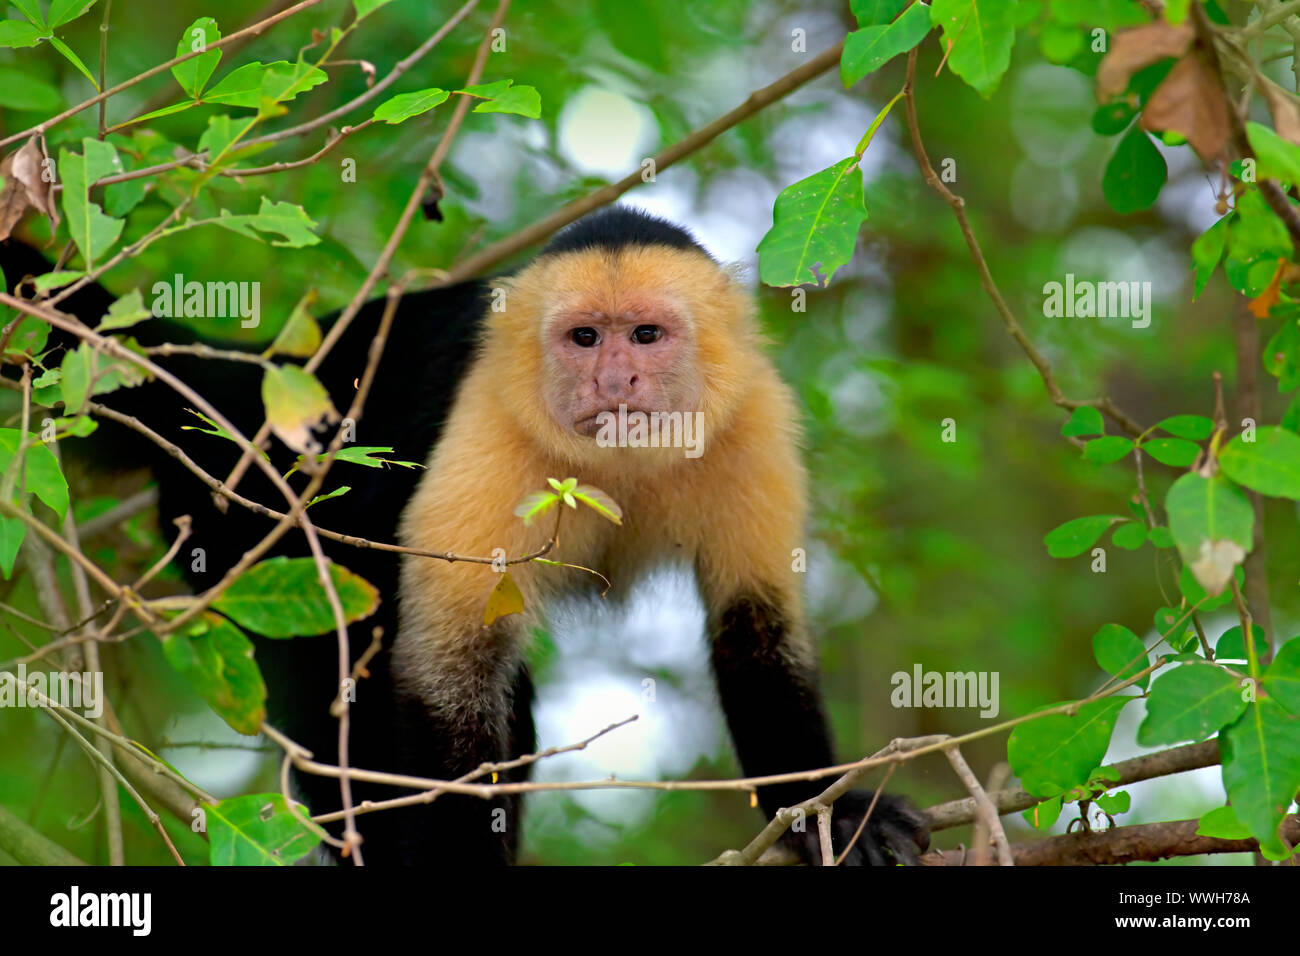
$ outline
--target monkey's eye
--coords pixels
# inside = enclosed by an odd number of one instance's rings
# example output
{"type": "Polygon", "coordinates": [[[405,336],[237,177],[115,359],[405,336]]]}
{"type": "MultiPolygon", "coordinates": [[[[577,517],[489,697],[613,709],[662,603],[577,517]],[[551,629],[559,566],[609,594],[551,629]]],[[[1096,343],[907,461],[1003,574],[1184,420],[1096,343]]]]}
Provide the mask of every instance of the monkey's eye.
{"type": "Polygon", "coordinates": [[[574,329],[571,333],[571,339],[574,343],[583,348],[589,348],[595,346],[599,340],[599,336],[595,329],[588,327],[574,329]]]}
{"type": "Polygon", "coordinates": [[[639,325],[634,331],[632,335],[633,341],[639,344],[650,344],[658,340],[662,336],[662,331],[660,327],[652,325],[639,325]]]}

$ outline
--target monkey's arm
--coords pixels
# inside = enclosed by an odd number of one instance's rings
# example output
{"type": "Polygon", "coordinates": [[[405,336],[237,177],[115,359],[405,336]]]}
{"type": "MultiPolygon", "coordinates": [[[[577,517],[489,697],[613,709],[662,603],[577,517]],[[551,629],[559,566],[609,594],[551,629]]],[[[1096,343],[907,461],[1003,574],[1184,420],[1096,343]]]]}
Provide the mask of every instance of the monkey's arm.
{"type": "MultiPolygon", "coordinates": [[[[709,613],[712,662],[721,704],[745,776],[764,776],[834,765],[836,761],[816,673],[816,654],[803,620],[801,575],[793,569],[794,549],[804,547],[805,481],[797,452],[795,430],[778,425],[793,420],[789,396],[772,374],[730,433],[710,450],[712,467],[729,474],[747,476],[744,488],[708,475],[702,486],[726,490],[703,510],[709,521],[699,543],[700,579],[709,613]]],[[[929,844],[925,821],[901,799],[882,793],[861,836],[845,858],[845,864],[879,864],[916,861],[916,847],[929,844]]],[[[837,855],[845,851],[874,795],[869,791],[851,791],[834,803],[832,842],[837,855]]],[[[758,798],[767,817],[819,794],[834,781],[828,778],[759,787],[758,798]]],[[[820,860],[816,825],[810,821],[803,834],[788,833],[788,839],[809,863],[820,860]]]]}

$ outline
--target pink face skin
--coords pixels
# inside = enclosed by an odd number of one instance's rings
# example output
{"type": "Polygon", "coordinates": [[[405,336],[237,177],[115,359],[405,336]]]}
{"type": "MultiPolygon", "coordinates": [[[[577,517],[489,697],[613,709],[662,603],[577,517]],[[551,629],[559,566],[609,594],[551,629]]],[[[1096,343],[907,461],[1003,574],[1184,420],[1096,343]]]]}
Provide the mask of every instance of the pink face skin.
{"type": "Polygon", "coordinates": [[[547,404],[555,421],[585,436],[594,437],[602,426],[596,417],[605,411],[617,414],[621,403],[630,411],[693,411],[700,384],[690,354],[690,329],[687,319],[665,300],[647,296],[616,310],[578,308],[561,312],[547,326],[547,404]]]}

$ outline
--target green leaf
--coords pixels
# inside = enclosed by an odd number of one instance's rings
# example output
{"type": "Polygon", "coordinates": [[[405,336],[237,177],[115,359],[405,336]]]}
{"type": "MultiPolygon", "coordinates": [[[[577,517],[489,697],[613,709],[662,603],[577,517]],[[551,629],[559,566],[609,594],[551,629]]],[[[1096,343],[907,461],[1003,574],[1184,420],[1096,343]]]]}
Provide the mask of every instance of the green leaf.
{"type": "Polygon", "coordinates": [[[853,156],[783,189],[775,201],[772,226],[758,244],[761,282],[774,286],[793,286],[816,282],[820,285],[829,284],[836,271],[851,259],[860,227],[867,217],[858,157],[853,156]]]}
{"type": "Polygon", "coordinates": [[[262,394],[268,422],[276,435],[291,448],[304,454],[314,454],[320,447],[311,434],[325,421],[337,420],[337,416],[327,392],[314,375],[295,365],[267,366],[263,379],[262,394]]]}
{"type": "MultiPolygon", "coordinates": [[[[65,518],[69,504],[69,495],[67,483],[62,473],[58,460],[48,447],[33,433],[28,440],[35,440],[24,451],[23,464],[25,489],[29,493],[33,493],[55,513],[61,521],[65,518]]],[[[22,434],[20,430],[11,428],[0,428],[0,476],[8,471],[16,454],[22,434]]]]}
{"type": "Polygon", "coordinates": [[[1279,259],[1289,259],[1293,254],[1292,244],[1285,226],[1271,209],[1257,190],[1251,188],[1240,196],[1228,227],[1227,258],[1224,264],[1225,275],[1233,288],[1251,297],[1259,296],[1275,274],[1279,259]]]}
{"type": "Polygon", "coordinates": [[[234,215],[223,209],[218,217],[203,222],[215,224],[250,238],[265,241],[263,234],[281,236],[281,240],[271,240],[273,246],[298,248],[319,243],[321,239],[311,231],[318,224],[309,218],[301,206],[285,202],[273,202],[263,195],[258,212],[254,214],[234,215]]]}
{"type": "Polygon", "coordinates": [[[1169,518],[1170,532],[1184,561],[1189,563],[1200,560],[1203,542],[1229,541],[1248,551],[1252,545],[1253,509],[1243,493],[1219,475],[1209,480],[1193,473],[1181,476],[1170,488],[1164,505],[1169,518]]]}
{"type": "Polygon", "coordinates": [[[1246,442],[1240,434],[1234,438],[1219,453],[1219,463],[1223,472],[1234,481],[1262,494],[1300,500],[1300,436],[1277,426],[1262,426],[1257,429],[1255,442],[1246,442]]]}
{"type": "Polygon", "coordinates": [[[621,526],[623,513],[621,507],[604,491],[594,486],[588,485],[578,485],[571,493],[576,500],[585,504],[616,525],[621,526]]]}
{"type": "Polygon", "coordinates": [[[1210,811],[1200,817],[1196,834],[1215,838],[1233,840],[1241,840],[1249,838],[1251,834],[1249,828],[1240,822],[1231,806],[1223,806],[1210,811]]]}
{"type": "Polygon", "coordinates": [[[206,612],[183,629],[184,633],[171,632],[162,638],[163,653],[170,665],[180,674],[209,706],[237,732],[247,735],[258,734],[265,716],[266,687],[254,657],[254,648],[249,638],[227,620],[212,612],[206,612]]]}
{"type": "Polygon", "coordinates": [[[1086,783],[1092,771],[1103,762],[1119,711],[1135,697],[1117,696],[1104,698],[1082,706],[1074,716],[1055,714],[1038,718],[1019,725],[1012,731],[1008,743],[1008,760],[1025,790],[1037,796],[1056,796],[1086,783]]]}
{"type": "Polygon", "coordinates": [[[25,316],[18,319],[18,324],[5,348],[4,354],[33,358],[44,349],[50,332],[50,326],[39,318],[32,316],[25,316]]]}
{"type": "Polygon", "coordinates": [[[875,71],[896,56],[909,51],[920,43],[931,30],[930,16],[923,4],[913,3],[893,22],[868,26],[848,34],[845,40],[840,65],[840,74],[843,85],[848,88],[875,71]]]}
{"type": "Polygon", "coordinates": [[[1104,197],[1110,206],[1118,212],[1126,214],[1147,209],[1154,204],[1167,178],[1167,167],[1165,161],[1147,133],[1135,126],[1120,142],[1105,169],[1102,184],[1104,197]]]}
{"type": "Polygon", "coordinates": [[[280,794],[253,794],[223,800],[215,806],[204,806],[210,843],[209,861],[212,866],[287,866],[303,858],[321,843],[321,829],[311,822],[305,810],[300,809],[295,813],[280,794]]]}
{"type": "MultiPolygon", "coordinates": [[[[181,426],[183,430],[195,430],[231,441],[237,443],[233,435],[201,413],[193,409],[188,408],[184,409],[199,418],[209,426],[209,429],[191,425],[181,426]]],[[[263,457],[267,457],[264,452],[263,457]]]]}
{"type": "MultiPolygon", "coordinates": [[[[62,374],[61,386],[67,414],[79,414],[89,396],[110,392],[122,387],[133,387],[142,383],[146,377],[145,372],[138,366],[123,359],[114,358],[98,351],[89,342],[83,342],[77,349],[66,354],[60,367],[62,374]]],[[[121,343],[136,352],[142,351],[133,341],[129,339],[121,343]]]]}
{"type": "Polygon", "coordinates": [[[321,69],[304,62],[291,63],[287,61],[276,61],[267,65],[259,92],[259,109],[263,98],[278,103],[291,101],[302,93],[310,90],[328,81],[328,75],[321,69]]]}
{"type": "Polygon", "coordinates": [[[46,21],[41,12],[40,0],[10,0],[13,6],[17,8],[28,20],[34,24],[45,27],[46,21]]]}
{"type": "Polygon", "coordinates": [[[129,327],[152,316],[151,311],[145,307],[139,289],[133,289],[110,305],[108,312],[95,329],[100,332],[129,327]]]}
{"type": "Polygon", "coordinates": [[[1083,456],[1085,460],[1101,463],[1110,463],[1118,460],[1133,451],[1134,444],[1131,439],[1120,436],[1106,436],[1088,441],[1084,447],[1083,456]]]}
{"type": "Polygon", "coordinates": [[[374,111],[372,119],[395,125],[415,116],[420,115],[440,105],[449,98],[451,92],[438,88],[430,88],[398,95],[383,102],[374,111]]]}
{"type": "MultiPolygon", "coordinates": [[[[396,465],[407,468],[424,468],[422,463],[385,458],[380,455],[394,452],[391,446],[345,446],[336,454],[336,460],[373,468],[383,468],[396,465]]],[[[327,456],[323,453],[315,456],[317,461],[324,461],[327,456]]]]}
{"type": "Polygon", "coordinates": [[[305,507],[310,507],[320,502],[341,496],[347,493],[351,490],[351,486],[340,486],[340,487],[327,493],[317,495],[310,500],[305,507]]]}
{"type": "Polygon", "coordinates": [[[1073,410],[1069,419],[1061,428],[1060,433],[1066,437],[1104,434],[1104,423],[1101,413],[1093,406],[1082,406],[1073,410]]]}
{"type": "Polygon", "coordinates": [[[61,384],[62,372],[58,367],[46,371],[32,382],[33,389],[32,398],[35,403],[48,408],[63,403],[61,384]]]}
{"type": "Polygon", "coordinates": [[[354,4],[356,11],[356,20],[359,21],[363,19],[375,10],[388,4],[392,0],[354,0],[354,4]]]}
{"type": "Polygon", "coordinates": [[[986,0],[932,0],[931,19],[934,26],[942,28],[944,46],[949,48],[947,67],[987,99],[993,94],[1010,63],[1010,54],[1015,38],[1015,0],[990,3],[986,0]]]}
{"type": "MultiPolygon", "coordinates": [[[[217,67],[222,55],[221,49],[211,50],[184,62],[174,65],[171,69],[172,74],[185,93],[193,99],[198,99],[204,87],[217,67]]],[[[221,38],[216,20],[210,17],[199,17],[183,33],[176,47],[176,56],[183,56],[212,44],[221,38]]]]}
{"type": "Polygon", "coordinates": [[[473,112],[482,113],[499,112],[523,115],[535,119],[540,117],[540,97],[536,89],[530,86],[513,86],[513,80],[508,79],[486,84],[481,84],[464,88],[455,92],[486,100],[476,106],[473,112]]]}
{"type": "Polygon", "coordinates": [[[1060,815],[1062,808],[1062,797],[1056,796],[1022,812],[1022,816],[1026,823],[1038,830],[1046,830],[1055,824],[1060,815]]]}
{"type": "Polygon", "coordinates": [[[1287,409],[1284,413],[1281,420],[1281,426],[1291,431],[1300,433],[1300,395],[1296,395],[1292,400],[1287,409]]]}
{"type": "Polygon", "coordinates": [[[1054,529],[1043,538],[1050,557],[1067,558],[1078,556],[1092,547],[1112,523],[1123,520],[1119,515],[1099,515],[1078,518],[1067,522],[1054,529]]]}
{"type": "Polygon", "coordinates": [[[1147,701],[1147,714],[1137,733],[1138,742],[1144,746],[1153,746],[1205,739],[1240,716],[1246,705],[1236,678],[1221,667],[1208,663],[1180,664],[1153,682],[1147,701]]]}
{"type": "MultiPolygon", "coordinates": [[[[1124,132],[1137,114],[1133,104],[1124,100],[1117,100],[1110,103],[1099,106],[1093,114],[1090,124],[1094,132],[1104,136],[1112,136],[1124,132]]],[[[1067,34],[1074,38],[1077,45],[1082,48],[1082,35],[1077,29],[1070,29],[1067,34]]],[[[1066,60],[1074,58],[1070,56],[1066,60]]]]}
{"type": "Polygon", "coordinates": [[[190,109],[195,106],[199,105],[199,101],[195,100],[183,100],[170,105],[150,112],[136,119],[134,123],[142,123],[190,109]]]}
{"type": "MultiPolygon", "coordinates": [[[[325,591],[320,582],[314,559],[278,557],[256,563],[232,584],[212,606],[255,633],[274,638],[314,635],[334,631],[335,621],[325,591]]],[[[330,573],[348,624],[369,616],[378,606],[378,593],[370,583],[342,566],[330,562],[330,573]]]]}
{"type": "Polygon", "coordinates": [[[36,25],[18,20],[5,20],[0,22],[0,47],[7,48],[19,48],[35,46],[39,41],[50,35],[48,31],[36,25]]]}
{"type": "Polygon", "coordinates": [[[270,64],[254,61],[236,68],[225,76],[201,96],[204,104],[258,108],[264,78],[269,74],[270,64]]]}
{"type": "Polygon", "coordinates": [[[1164,526],[1157,526],[1149,529],[1147,537],[1155,547],[1160,549],[1174,547],[1174,542],[1171,534],[1168,528],[1164,526]]]}
{"type": "Polygon", "coordinates": [[[894,20],[907,5],[907,0],[850,0],[850,8],[859,25],[863,27],[888,23],[894,20]]]}
{"type": "Polygon", "coordinates": [[[1180,438],[1196,441],[1200,441],[1209,437],[1213,430],[1213,421],[1208,417],[1193,415],[1175,415],[1162,420],[1155,426],[1180,438]]]}
{"type": "Polygon", "coordinates": [[[1247,135],[1257,161],[1256,173],[1257,179],[1273,178],[1291,184],[1300,183],[1300,148],[1277,135],[1272,129],[1255,122],[1247,122],[1246,127],[1247,135]]]}
{"type": "MultiPolygon", "coordinates": [[[[1300,715],[1300,639],[1293,639],[1282,645],[1276,657],[1264,673],[1262,682],[1269,695],[1293,715],[1300,715]]],[[[1257,639],[1256,644],[1257,650],[1262,650],[1264,645],[1257,639]]]]}
{"type": "Polygon", "coordinates": [[[530,525],[533,519],[545,513],[558,504],[561,499],[556,493],[545,491],[534,491],[527,494],[514,509],[514,515],[521,517],[526,525],[530,525]]]}
{"type": "MultiPolygon", "coordinates": [[[[1237,624],[1223,632],[1215,645],[1214,656],[1216,661],[1236,661],[1245,662],[1249,660],[1241,626],[1237,624]]],[[[1268,647],[1264,630],[1257,624],[1252,623],[1252,634],[1257,657],[1266,652],[1268,647]]]]}
{"type": "Polygon", "coordinates": [[[67,60],[90,82],[97,92],[101,92],[97,80],[86,65],[64,41],[56,37],[49,37],[49,43],[67,60]]]}
{"type": "Polygon", "coordinates": [[[79,270],[61,271],[47,273],[36,277],[32,282],[38,291],[45,292],[60,288],[73,282],[85,275],[85,271],[79,270]]]}
{"type": "Polygon", "coordinates": [[[1290,714],[1271,698],[1263,698],[1248,704],[1240,719],[1222,732],[1219,738],[1224,788],[1238,818],[1260,842],[1261,850],[1272,859],[1284,859],[1288,854],[1277,832],[1286,810],[1300,786],[1300,718],[1290,714]]]}
{"type": "Polygon", "coordinates": [[[420,468],[424,467],[421,463],[378,457],[383,454],[392,453],[394,449],[388,446],[344,446],[338,453],[335,459],[355,464],[375,468],[382,468],[394,465],[407,468],[420,468]]]}
{"type": "Polygon", "coordinates": [[[208,165],[219,165],[233,158],[226,155],[231,146],[249,126],[241,123],[239,129],[232,128],[231,117],[225,114],[218,114],[209,117],[206,129],[199,139],[199,151],[208,153],[208,165]]]}
{"type": "Polygon", "coordinates": [[[1102,811],[1113,816],[1129,812],[1131,805],[1131,795],[1126,791],[1114,791],[1098,797],[1095,802],[1102,811]]]}
{"type": "MultiPolygon", "coordinates": [[[[1103,670],[1122,681],[1126,680],[1147,667],[1150,663],[1145,647],[1139,638],[1128,629],[1118,624],[1105,624],[1095,633],[1092,640],[1094,657],[1103,670]]],[[[1145,689],[1149,680],[1149,675],[1140,678],[1136,685],[1145,689]]]]}
{"type": "Polygon", "coordinates": [[[51,28],[56,28],[76,19],[85,13],[98,0],[51,0],[48,23],[51,28]]]}
{"type": "MultiPolygon", "coordinates": [[[[1195,273],[1193,299],[1198,298],[1221,260],[1225,250],[1229,233],[1228,224],[1234,214],[1229,213],[1218,220],[1193,242],[1191,250],[1195,273]]],[[[1179,437],[1194,437],[1187,435],[1183,435],[1179,437]]]]}
{"type": "Polygon", "coordinates": [[[81,156],[61,148],[58,166],[63,180],[62,205],[67,218],[69,233],[83,257],[88,268],[115,244],[125,225],[124,221],[106,216],[100,207],[89,200],[89,185],[100,178],[124,171],[115,148],[109,143],[85,137],[82,141],[84,152],[81,156]]]}
{"type": "Polygon", "coordinates": [[[1112,535],[1112,541],[1116,546],[1126,550],[1135,550],[1141,547],[1147,539],[1147,530],[1141,522],[1132,521],[1124,524],[1117,528],[1112,535]]]}
{"type": "Polygon", "coordinates": [[[1268,373],[1278,379],[1278,388],[1280,392],[1287,392],[1300,386],[1300,321],[1294,315],[1286,315],[1275,333],[1264,346],[1263,355],[1263,364],[1268,373]]]}
{"type": "Polygon", "coordinates": [[[1196,460],[1200,452],[1199,446],[1193,442],[1177,438],[1158,438],[1142,443],[1141,449],[1160,463],[1176,467],[1188,467],[1196,460]]]}
{"type": "Polygon", "coordinates": [[[26,533],[26,525],[19,519],[0,515],[0,574],[6,581],[11,578],[18,554],[26,533]]]}

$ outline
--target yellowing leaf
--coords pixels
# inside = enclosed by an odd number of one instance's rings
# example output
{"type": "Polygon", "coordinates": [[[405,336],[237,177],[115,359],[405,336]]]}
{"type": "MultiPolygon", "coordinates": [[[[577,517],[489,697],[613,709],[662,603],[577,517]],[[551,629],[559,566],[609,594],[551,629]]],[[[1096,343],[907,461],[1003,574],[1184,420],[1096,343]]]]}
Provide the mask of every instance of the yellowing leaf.
{"type": "Polygon", "coordinates": [[[312,430],[320,427],[323,421],[334,422],[338,416],[325,389],[312,374],[295,365],[267,367],[262,386],[262,395],[268,420],[275,434],[289,447],[304,454],[313,454],[319,451],[320,445],[312,436],[312,430]]]}
{"type": "Polygon", "coordinates": [[[524,610],[524,597],[508,572],[500,575],[500,579],[489,594],[484,613],[484,625],[490,627],[497,619],[511,614],[520,613],[524,610]]]}
{"type": "Polygon", "coordinates": [[[316,291],[312,289],[307,291],[295,306],[291,314],[268,350],[264,353],[267,357],[277,354],[306,358],[314,354],[322,340],[321,330],[308,310],[315,304],[317,297],[316,291]]]}

